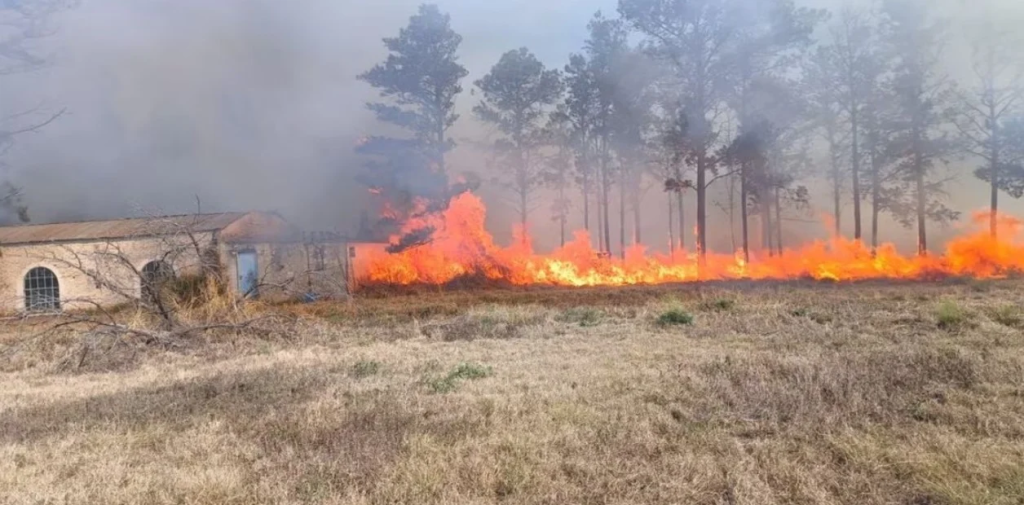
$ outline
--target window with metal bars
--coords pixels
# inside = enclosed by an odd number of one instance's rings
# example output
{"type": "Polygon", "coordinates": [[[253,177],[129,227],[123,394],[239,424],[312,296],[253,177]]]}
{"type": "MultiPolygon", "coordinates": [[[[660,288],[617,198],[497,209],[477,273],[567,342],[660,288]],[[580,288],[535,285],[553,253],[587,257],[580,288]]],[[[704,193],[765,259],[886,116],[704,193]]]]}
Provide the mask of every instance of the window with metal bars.
{"type": "Polygon", "coordinates": [[[26,274],[24,281],[25,307],[28,312],[46,312],[59,311],[61,307],[59,282],[54,272],[44,267],[35,267],[26,274]]]}
{"type": "Polygon", "coordinates": [[[174,272],[170,265],[163,261],[159,260],[148,263],[142,268],[141,288],[141,293],[145,302],[153,302],[157,301],[157,297],[168,281],[174,279],[174,272]]]}

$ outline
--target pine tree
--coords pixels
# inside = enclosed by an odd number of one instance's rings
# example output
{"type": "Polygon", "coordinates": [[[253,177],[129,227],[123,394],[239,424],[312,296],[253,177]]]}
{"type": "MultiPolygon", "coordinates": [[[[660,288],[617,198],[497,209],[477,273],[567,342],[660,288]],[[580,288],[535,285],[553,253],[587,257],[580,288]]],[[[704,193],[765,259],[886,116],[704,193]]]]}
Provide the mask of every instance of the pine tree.
{"type": "Polygon", "coordinates": [[[504,54],[488,74],[475,83],[483,95],[483,99],[473,110],[481,121],[494,125],[503,136],[492,145],[498,159],[499,174],[496,179],[500,185],[515,194],[515,205],[519,213],[521,226],[526,231],[531,204],[531,195],[543,184],[542,171],[544,165],[539,148],[549,143],[546,137],[546,121],[564,91],[559,71],[545,69],[543,64],[524,47],[504,54]]]}
{"type": "Polygon", "coordinates": [[[375,88],[386,101],[370,103],[368,107],[380,121],[407,131],[409,136],[399,138],[378,136],[365,139],[356,151],[372,158],[360,180],[385,199],[400,220],[407,217],[426,200],[429,211],[445,207],[450,196],[445,154],[455,146],[447,132],[460,117],[455,112],[455,100],[462,91],[461,80],[469,73],[458,62],[457,52],[463,38],[451,29],[449,16],[443,13],[434,5],[423,5],[396,37],[383,39],[389,53],[387,60],[357,77],[375,88]]]}

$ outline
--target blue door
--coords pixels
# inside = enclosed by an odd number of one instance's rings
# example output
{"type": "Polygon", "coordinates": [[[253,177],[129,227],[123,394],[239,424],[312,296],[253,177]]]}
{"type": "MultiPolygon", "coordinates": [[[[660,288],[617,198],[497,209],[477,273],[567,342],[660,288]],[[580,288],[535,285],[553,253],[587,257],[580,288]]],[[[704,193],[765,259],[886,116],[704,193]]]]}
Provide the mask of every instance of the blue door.
{"type": "Polygon", "coordinates": [[[256,297],[258,285],[258,270],[257,255],[255,251],[244,251],[238,253],[236,261],[238,278],[238,292],[244,297],[256,297]]]}

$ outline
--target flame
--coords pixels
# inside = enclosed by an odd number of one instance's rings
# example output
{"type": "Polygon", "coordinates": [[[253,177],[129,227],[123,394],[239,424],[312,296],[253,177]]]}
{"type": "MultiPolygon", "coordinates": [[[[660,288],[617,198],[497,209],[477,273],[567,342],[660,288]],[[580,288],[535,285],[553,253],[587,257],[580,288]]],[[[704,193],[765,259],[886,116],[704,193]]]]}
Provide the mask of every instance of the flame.
{"type": "Polygon", "coordinates": [[[742,251],[731,254],[708,254],[706,264],[700,265],[695,253],[678,250],[674,256],[655,252],[649,254],[641,244],[630,247],[622,258],[603,256],[593,249],[588,232],[580,231],[563,247],[549,254],[534,253],[526,230],[515,229],[516,236],[509,247],[499,247],[484,226],[486,208],[477,195],[466,193],[454,198],[444,213],[416,217],[403,225],[403,234],[428,227],[435,230],[429,243],[394,254],[374,252],[361,276],[364,283],[400,285],[425,284],[444,284],[466,276],[479,276],[516,285],[595,286],[614,286],[739,279],[763,280],[809,278],[819,280],[851,281],[873,279],[922,279],[940,276],[969,276],[977,278],[999,278],[1015,272],[1024,272],[1024,244],[1016,240],[1024,222],[1009,216],[999,216],[999,239],[993,238],[987,230],[988,212],[974,215],[975,225],[986,230],[963,235],[951,241],[943,255],[904,256],[891,244],[882,245],[874,253],[862,242],[840,237],[810,243],[774,256],[751,254],[750,263],[744,261],[742,251]]]}

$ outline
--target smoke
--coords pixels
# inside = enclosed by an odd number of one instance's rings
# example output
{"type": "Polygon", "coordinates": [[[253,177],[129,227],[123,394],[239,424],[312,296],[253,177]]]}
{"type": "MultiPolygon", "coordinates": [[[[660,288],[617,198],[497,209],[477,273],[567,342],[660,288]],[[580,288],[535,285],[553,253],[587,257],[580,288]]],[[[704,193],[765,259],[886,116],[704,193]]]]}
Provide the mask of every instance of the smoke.
{"type": "MultiPolygon", "coordinates": [[[[354,77],[386,56],[380,38],[395,35],[421,1],[306,0],[299,2],[272,0],[88,0],[57,18],[57,32],[43,43],[54,65],[33,74],[0,78],[1,110],[10,113],[42,103],[51,110],[67,107],[67,114],[42,132],[22,137],[5,159],[12,179],[22,187],[34,221],[112,217],[151,212],[174,213],[195,211],[197,195],[204,211],[274,209],[303,226],[353,231],[368,200],[365,188],[354,182],[362,161],[352,150],[363,134],[384,133],[363,106],[375,93],[354,77]]],[[[597,9],[614,16],[616,0],[512,1],[445,0],[436,2],[452,16],[453,28],[464,37],[460,61],[471,71],[458,105],[464,114],[453,132],[457,140],[481,140],[489,134],[468,112],[480,97],[471,95],[472,82],[488,71],[504,51],[525,45],[550,67],[560,68],[582,46],[589,18],[597,9]]],[[[643,234],[659,247],[667,218],[658,188],[650,191],[643,234]]],[[[491,187],[482,189],[490,208],[489,225],[502,240],[513,219],[491,187]]],[[[482,153],[465,143],[451,158],[452,171],[486,172],[482,153]]],[[[965,171],[966,191],[956,192],[954,205],[968,212],[985,204],[984,189],[965,171]]],[[[543,205],[532,216],[541,247],[550,246],[557,235],[543,205]]],[[[1024,17],[1024,5],[1016,0],[989,1],[989,5],[1007,23],[1024,17]]],[[[951,17],[980,12],[979,2],[944,0],[936,9],[951,17]]],[[[951,50],[950,72],[956,77],[969,72],[962,46],[951,50]]],[[[799,4],[837,9],[845,3],[840,0],[806,0],[799,4]]],[[[1019,202],[1008,202],[1008,210],[1022,210],[1019,202]]],[[[827,197],[813,203],[827,210],[827,197]]],[[[572,227],[582,225],[574,213],[572,227]]]]}
{"type": "MultiPolygon", "coordinates": [[[[41,133],[21,138],[8,159],[12,178],[24,188],[34,221],[111,217],[143,212],[192,212],[198,194],[204,211],[247,209],[279,210],[292,219],[312,226],[353,228],[366,191],[353,181],[362,161],[351,152],[359,137],[380,130],[364,107],[374,92],[354,78],[385,56],[380,38],[394,35],[414,11],[419,1],[405,0],[382,3],[321,0],[295,2],[232,0],[210,2],[206,0],[88,1],[56,19],[57,32],[43,43],[45,52],[54,55],[53,65],[43,72],[0,79],[8,111],[42,102],[50,109],[68,108],[67,115],[41,133]]],[[[442,3],[465,38],[462,60],[473,72],[465,87],[508,47],[560,38],[560,43],[543,44],[552,60],[574,49],[582,37],[587,11],[575,17],[570,7],[551,8],[539,0],[533,12],[512,1],[493,10],[464,0],[442,3]],[[547,17],[551,22],[581,25],[563,34],[540,22],[547,17]]],[[[468,109],[473,104],[467,93],[461,102],[468,109]]]]}

